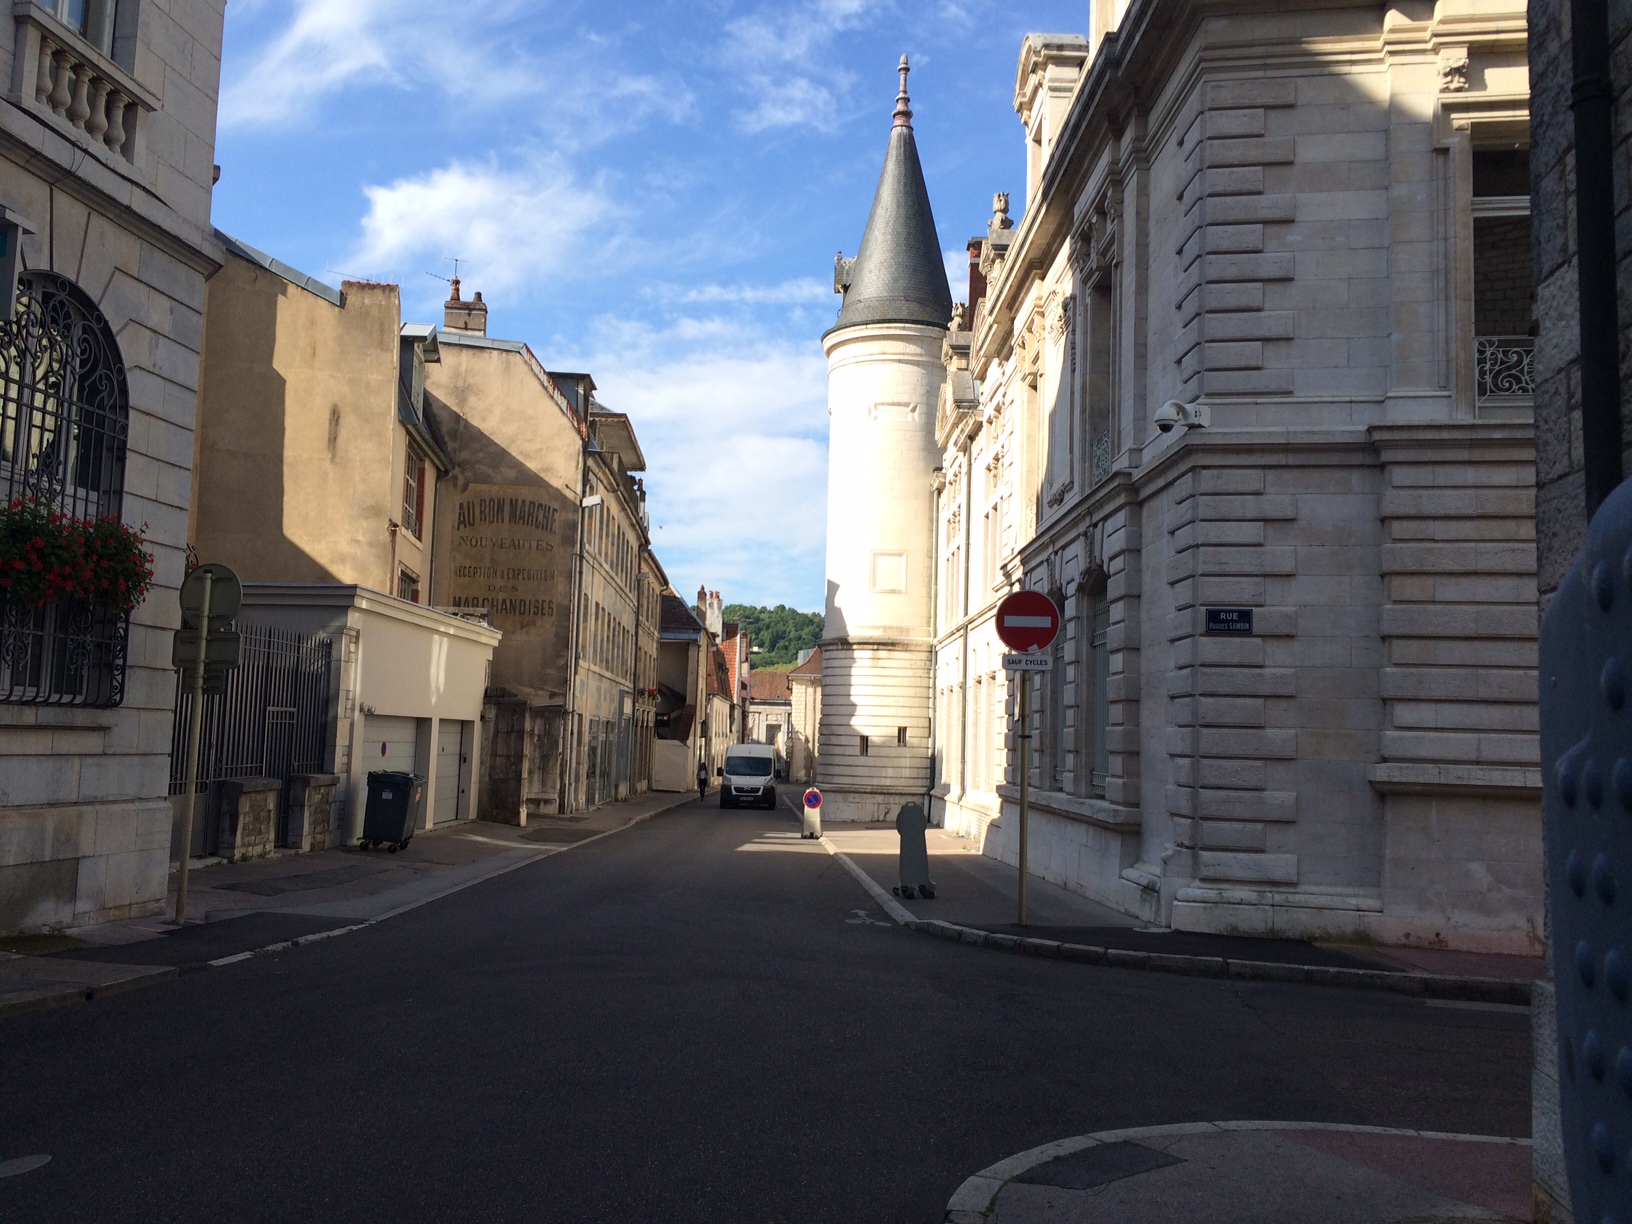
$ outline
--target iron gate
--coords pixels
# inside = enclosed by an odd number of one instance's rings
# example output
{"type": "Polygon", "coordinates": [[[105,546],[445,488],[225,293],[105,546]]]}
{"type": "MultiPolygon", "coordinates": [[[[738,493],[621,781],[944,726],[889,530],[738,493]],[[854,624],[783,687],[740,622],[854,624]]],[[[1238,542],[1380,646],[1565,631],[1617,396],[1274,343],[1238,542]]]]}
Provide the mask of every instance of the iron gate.
{"type": "MultiPolygon", "coordinates": [[[[283,784],[279,804],[279,843],[287,844],[288,779],[296,774],[324,772],[331,735],[330,670],[334,639],[327,636],[306,636],[273,626],[241,625],[241,660],[238,669],[227,672],[223,692],[205,698],[197,793],[201,797],[193,829],[193,857],[217,851],[221,784],[229,780],[256,777],[276,778],[283,784]]],[[[178,683],[172,740],[169,794],[185,792],[187,738],[193,694],[178,683]]]]}

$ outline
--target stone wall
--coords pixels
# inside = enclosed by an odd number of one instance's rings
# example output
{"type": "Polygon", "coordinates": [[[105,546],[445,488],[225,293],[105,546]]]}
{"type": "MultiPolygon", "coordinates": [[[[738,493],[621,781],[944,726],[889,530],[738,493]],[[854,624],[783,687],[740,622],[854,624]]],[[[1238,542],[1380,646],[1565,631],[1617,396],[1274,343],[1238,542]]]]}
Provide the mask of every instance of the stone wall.
{"type": "MultiPolygon", "coordinates": [[[[24,268],[52,270],[73,280],[95,303],[115,335],[129,390],[129,442],[122,507],[123,521],[142,530],[157,569],[154,587],[132,619],[123,701],[113,710],[0,704],[0,929],[45,929],[157,913],[165,908],[171,806],[166,798],[175,679],[170,664],[170,631],[180,623],[175,591],[182,582],[206,275],[216,267],[218,252],[208,226],[222,15],[220,0],[175,0],[140,5],[137,29],[117,42],[112,56],[87,66],[107,79],[124,72],[143,95],[138,140],[119,152],[86,141],[86,133],[41,104],[33,89],[0,101],[0,205],[34,227],[21,243],[24,268]]],[[[38,12],[19,10],[0,23],[0,79],[13,80],[17,41],[39,36],[38,12]]]]}
{"type": "MultiPolygon", "coordinates": [[[[1574,217],[1573,118],[1570,103],[1572,75],[1568,4],[1558,0],[1532,0],[1529,9],[1529,45],[1532,103],[1531,142],[1533,249],[1539,328],[1535,355],[1539,586],[1544,600],[1557,586],[1584,540],[1586,526],[1578,371],[1579,334],[1574,217]]],[[[1610,4],[1611,60],[1617,114],[1615,190],[1621,354],[1623,472],[1632,474],[1632,254],[1632,187],[1626,169],[1632,162],[1632,5],[1610,4]]]]}
{"type": "Polygon", "coordinates": [[[218,854],[229,863],[270,856],[276,847],[279,802],[283,785],[276,778],[247,778],[223,782],[218,847],[218,854]]]}
{"type": "Polygon", "coordinates": [[[337,774],[299,774],[289,778],[288,822],[281,841],[287,848],[305,851],[328,849],[336,832],[336,793],[343,776],[337,774]]]}

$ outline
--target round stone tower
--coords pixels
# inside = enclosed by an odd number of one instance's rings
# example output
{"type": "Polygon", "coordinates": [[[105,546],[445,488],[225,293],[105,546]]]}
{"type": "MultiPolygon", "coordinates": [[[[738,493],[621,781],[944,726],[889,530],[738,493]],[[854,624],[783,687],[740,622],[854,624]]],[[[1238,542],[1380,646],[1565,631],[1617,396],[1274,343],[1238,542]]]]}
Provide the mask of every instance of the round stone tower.
{"type": "Polygon", "coordinates": [[[951,317],[951,296],[911,124],[906,56],[882,173],[857,257],[836,261],[835,290],[844,294],[838,320],[822,339],[829,363],[830,444],[827,525],[827,597],[822,659],[822,701],[816,776],[829,822],[892,819],[902,802],[924,801],[933,781],[931,753],[934,539],[935,412],[944,376],[941,350],[951,317]]]}

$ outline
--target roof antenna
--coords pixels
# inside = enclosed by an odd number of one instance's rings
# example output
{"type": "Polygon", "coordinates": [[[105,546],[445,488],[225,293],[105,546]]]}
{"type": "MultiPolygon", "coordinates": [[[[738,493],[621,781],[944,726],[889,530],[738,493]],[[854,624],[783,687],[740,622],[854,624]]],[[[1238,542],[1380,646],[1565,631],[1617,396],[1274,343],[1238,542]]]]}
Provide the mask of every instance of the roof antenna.
{"type": "Polygon", "coordinates": [[[460,262],[470,262],[458,257],[444,257],[454,264],[454,275],[450,278],[431,272],[425,273],[450,284],[451,290],[449,301],[459,301],[461,282],[458,274],[460,262]]]}
{"type": "Polygon", "coordinates": [[[910,70],[908,56],[903,54],[899,63],[900,83],[900,90],[893,115],[894,127],[904,127],[910,129],[913,112],[910,108],[907,83],[910,70]]]}

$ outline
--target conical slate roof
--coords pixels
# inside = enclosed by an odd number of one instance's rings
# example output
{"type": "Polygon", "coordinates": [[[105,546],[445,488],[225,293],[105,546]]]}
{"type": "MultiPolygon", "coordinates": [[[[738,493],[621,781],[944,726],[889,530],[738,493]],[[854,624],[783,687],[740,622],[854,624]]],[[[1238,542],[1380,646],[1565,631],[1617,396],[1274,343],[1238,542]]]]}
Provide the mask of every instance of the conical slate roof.
{"type": "Polygon", "coordinates": [[[945,328],[949,325],[952,301],[929,199],[913,134],[906,87],[907,61],[902,57],[901,84],[884,164],[859,252],[855,259],[834,331],[851,326],[880,323],[915,323],[945,328]]]}

